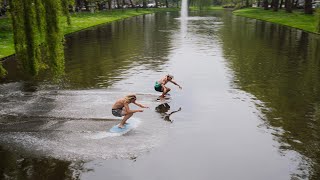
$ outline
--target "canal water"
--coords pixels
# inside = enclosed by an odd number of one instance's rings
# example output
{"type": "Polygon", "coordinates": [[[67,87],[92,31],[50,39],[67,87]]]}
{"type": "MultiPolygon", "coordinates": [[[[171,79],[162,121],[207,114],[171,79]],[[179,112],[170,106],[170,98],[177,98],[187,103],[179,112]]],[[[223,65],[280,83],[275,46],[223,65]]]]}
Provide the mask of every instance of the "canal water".
{"type": "MultiPolygon", "coordinates": [[[[63,81],[54,84],[45,73],[35,80],[27,80],[16,69],[15,61],[7,61],[3,64],[10,72],[8,76],[0,85],[0,179],[135,179],[139,180],[150,179],[235,179],[252,180],[320,179],[320,37],[299,30],[260,21],[233,16],[230,11],[217,11],[213,12],[189,12],[188,19],[181,19],[178,12],[157,13],[136,17],[89,29],[66,37],[65,57],[66,61],[66,75],[63,81]],[[111,115],[111,107],[117,99],[135,92],[138,102],[149,107],[140,113],[136,113],[131,120],[135,122],[136,128],[123,135],[112,134],[107,131],[121,120],[111,115]],[[170,99],[163,101],[156,100],[159,95],[153,88],[154,82],[169,73],[174,75],[174,80],[182,86],[181,90],[172,84],[167,85],[171,88],[170,99]]],[[[131,109],[138,109],[132,104],[131,109]]]]}

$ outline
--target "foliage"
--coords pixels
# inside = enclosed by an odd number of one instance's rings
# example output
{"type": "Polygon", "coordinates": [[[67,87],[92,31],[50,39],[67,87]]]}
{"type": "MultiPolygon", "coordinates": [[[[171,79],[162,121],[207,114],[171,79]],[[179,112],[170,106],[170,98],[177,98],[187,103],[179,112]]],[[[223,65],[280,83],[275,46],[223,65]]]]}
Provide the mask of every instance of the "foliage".
{"type": "Polygon", "coordinates": [[[60,29],[59,19],[62,9],[60,0],[27,0],[23,1],[17,0],[10,0],[10,15],[12,23],[14,39],[15,51],[18,59],[21,63],[24,70],[29,74],[33,76],[36,76],[41,68],[49,65],[50,69],[52,70],[53,74],[59,76],[63,74],[64,65],[63,44],[63,35],[60,29]],[[43,43],[43,46],[38,46],[43,43]]]}
{"type": "Polygon", "coordinates": [[[315,33],[315,17],[314,15],[310,15],[304,14],[301,12],[286,13],[283,9],[277,12],[270,11],[266,11],[262,9],[258,8],[245,8],[247,9],[243,9],[232,12],[236,15],[252,18],[263,20],[280,24],[296,28],[315,33]]]}
{"type": "Polygon", "coordinates": [[[250,6],[255,2],[257,1],[249,0],[227,0],[221,1],[223,0],[217,0],[216,4],[217,3],[219,3],[223,5],[223,7],[228,8],[233,8],[237,6],[240,8],[241,6],[241,8],[246,6],[248,5],[250,6]]]}
{"type": "Polygon", "coordinates": [[[2,67],[2,63],[0,61],[0,77],[2,77],[6,75],[7,74],[6,70],[2,67]]]}
{"type": "Polygon", "coordinates": [[[225,4],[221,7],[226,8],[235,8],[236,5],[234,4],[225,4]]]}
{"type": "Polygon", "coordinates": [[[71,23],[70,15],[69,10],[69,6],[70,2],[69,1],[71,0],[61,0],[61,3],[63,8],[62,9],[63,13],[67,18],[67,24],[70,25],[71,23]]]}
{"type": "MultiPolygon", "coordinates": [[[[71,17],[72,24],[68,27],[65,23],[65,17],[60,18],[60,25],[57,26],[62,28],[63,34],[67,34],[85,29],[94,26],[126,18],[143,14],[147,14],[160,11],[177,11],[180,9],[174,8],[154,8],[150,9],[130,9],[123,11],[124,10],[102,11],[94,14],[85,12],[72,14],[71,17]]],[[[5,57],[11,55],[15,53],[14,49],[13,34],[12,35],[13,30],[10,24],[13,19],[3,18],[5,19],[0,19],[0,39],[1,37],[0,46],[1,50],[0,54],[0,58],[5,57]]],[[[41,43],[45,41],[45,39],[50,40],[50,37],[46,36],[45,32],[49,31],[45,29],[46,25],[38,26],[33,27],[37,33],[37,39],[36,43],[41,43]]],[[[42,50],[41,50],[46,57],[45,59],[50,60],[50,58],[52,63],[52,58],[48,57],[53,55],[54,55],[54,52],[48,53],[45,52],[45,49],[49,49],[48,45],[46,45],[49,42],[45,42],[42,50]]],[[[62,36],[59,42],[59,39],[57,39],[61,46],[59,46],[57,53],[58,58],[63,57],[62,36]]],[[[63,62],[61,59],[57,59],[59,66],[52,68],[53,71],[61,72],[63,68],[63,62]]],[[[43,5],[43,14],[41,15],[43,23],[46,24],[45,19],[45,10],[43,5]]],[[[40,61],[39,68],[43,68],[48,66],[42,61],[40,61]]],[[[47,61],[45,62],[50,65],[51,63],[47,61]]],[[[39,20],[35,20],[35,22],[39,22],[39,20]]],[[[62,34],[58,34],[59,37],[62,34]]],[[[53,65],[55,64],[53,61],[53,65]]]]}
{"type": "Polygon", "coordinates": [[[244,8],[245,7],[241,4],[236,4],[236,6],[234,8],[235,10],[244,8]]]}
{"type": "Polygon", "coordinates": [[[63,74],[64,70],[64,62],[63,41],[64,37],[60,27],[59,20],[60,15],[61,11],[61,6],[60,1],[54,0],[43,0],[46,14],[45,19],[46,22],[45,27],[45,41],[46,55],[46,59],[47,59],[51,69],[54,74],[59,76],[63,74]]]}

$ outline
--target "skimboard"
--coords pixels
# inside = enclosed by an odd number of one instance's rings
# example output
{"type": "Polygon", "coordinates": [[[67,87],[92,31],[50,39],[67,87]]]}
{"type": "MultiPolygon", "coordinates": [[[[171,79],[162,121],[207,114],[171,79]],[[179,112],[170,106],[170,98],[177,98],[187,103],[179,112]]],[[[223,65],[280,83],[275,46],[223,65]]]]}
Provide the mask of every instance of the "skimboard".
{"type": "Polygon", "coordinates": [[[129,120],[128,120],[126,124],[125,124],[123,128],[119,128],[118,126],[119,124],[116,125],[112,127],[109,131],[109,132],[113,133],[117,133],[122,134],[126,133],[133,129],[137,127],[139,123],[139,120],[131,119],[129,120]]]}
{"type": "Polygon", "coordinates": [[[164,98],[160,97],[157,97],[156,101],[162,101],[160,102],[165,101],[169,101],[171,99],[170,96],[165,96],[164,98]]]}

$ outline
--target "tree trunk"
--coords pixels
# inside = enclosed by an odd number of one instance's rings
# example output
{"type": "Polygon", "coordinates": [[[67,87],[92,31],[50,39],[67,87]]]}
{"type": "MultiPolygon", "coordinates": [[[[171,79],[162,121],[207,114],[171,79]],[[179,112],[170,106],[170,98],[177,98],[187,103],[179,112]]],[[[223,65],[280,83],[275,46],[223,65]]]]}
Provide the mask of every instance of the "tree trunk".
{"type": "Polygon", "coordinates": [[[143,0],[143,8],[147,8],[147,4],[146,0],[143,0]]]}
{"type": "Polygon", "coordinates": [[[107,1],[108,5],[108,9],[111,10],[112,8],[112,0],[109,0],[107,1]]]}
{"type": "Polygon", "coordinates": [[[120,9],[121,5],[120,7],[120,3],[119,0],[116,0],[117,8],[118,9],[120,9]]]}
{"type": "Polygon", "coordinates": [[[274,1],[276,0],[272,0],[270,6],[271,10],[272,9],[274,8],[274,4],[275,2],[274,1]]]}
{"type": "Polygon", "coordinates": [[[257,7],[260,7],[261,3],[261,2],[262,1],[258,0],[257,7]]]}
{"type": "Polygon", "coordinates": [[[169,8],[168,0],[166,0],[165,3],[166,3],[166,7],[169,8]]]}
{"type": "Polygon", "coordinates": [[[305,14],[313,14],[312,5],[312,0],[305,0],[305,4],[304,11],[305,14]]]}
{"type": "Polygon", "coordinates": [[[135,5],[132,0],[129,0],[131,7],[134,8],[135,6],[135,5]]]}
{"type": "Polygon", "coordinates": [[[283,4],[283,0],[281,0],[280,3],[280,4],[279,8],[282,9],[283,4]]]}
{"type": "Polygon", "coordinates": [[[264,0],[263,3],[264,10],[268,10],[269,9],[269,5],[268,0],[264,0]]]}
{"type": "Polygon", "coordinates": [[[291,0],[285,0],[285,8],[287,13],[292,13],[292,4],[291,0]]]}
{"type": "Polygon", "coordinates": [[[155,1],[155,8],[158,8],[158,3],[160,3],[156,0],[155,1]]]}
{"type": "Polygon", "coordinates": [[[274,2],[273,11],[277,12],[279,7],[279,0],[274,0],[274,2]]]}
{"type": "Polygon", "coordinates": [[[298,7],[299,0],[296,0],[294,4],[293,8],[297,9],[298,7]]]}

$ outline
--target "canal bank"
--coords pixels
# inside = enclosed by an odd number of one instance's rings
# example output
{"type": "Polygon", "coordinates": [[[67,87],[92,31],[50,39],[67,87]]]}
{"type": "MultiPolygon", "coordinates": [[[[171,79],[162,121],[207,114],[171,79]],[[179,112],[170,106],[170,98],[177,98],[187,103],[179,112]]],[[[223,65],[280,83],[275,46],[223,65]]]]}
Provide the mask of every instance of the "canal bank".
{"type": "MultiPolygon", "coordinates": [[[[167,11],[179,11],[179,8],[156,8],[144,9],[141,8],[137,9],[116,10],[108,11],[102,11],[94,13],[87,12],[75,13],[71,15],[71,25],[67,25],[65,17],[62,17],[61,24],[62,24],[64,35],[68,35],[72,33],[87,29],[88,28],[100,25],[109,23],[131,17],[158,12],[167,11]]],[[[8,18],[0,18],[0,35],[1,39],[0,44],[0,59],[5,59],[9,56],[11,56],[15,53],[13,37],[13,33],[11,24],[11,20],[8,18]]]]}
{"type": "Polygon", "coordinates": [[[265,10],[261,8],[247,8],[243,9],[240,9],[233,12],[234,15],[257,19],[282,25],[283,25],[299,29],[309,32],[317,34],[316,29],[316,15],[309,15],[305,14],[301,11],[294,11],[291,13],[287,13],[283,10],[279,10],[278,12],[274,12],[272,9],[268,10],[265,10]]]}

